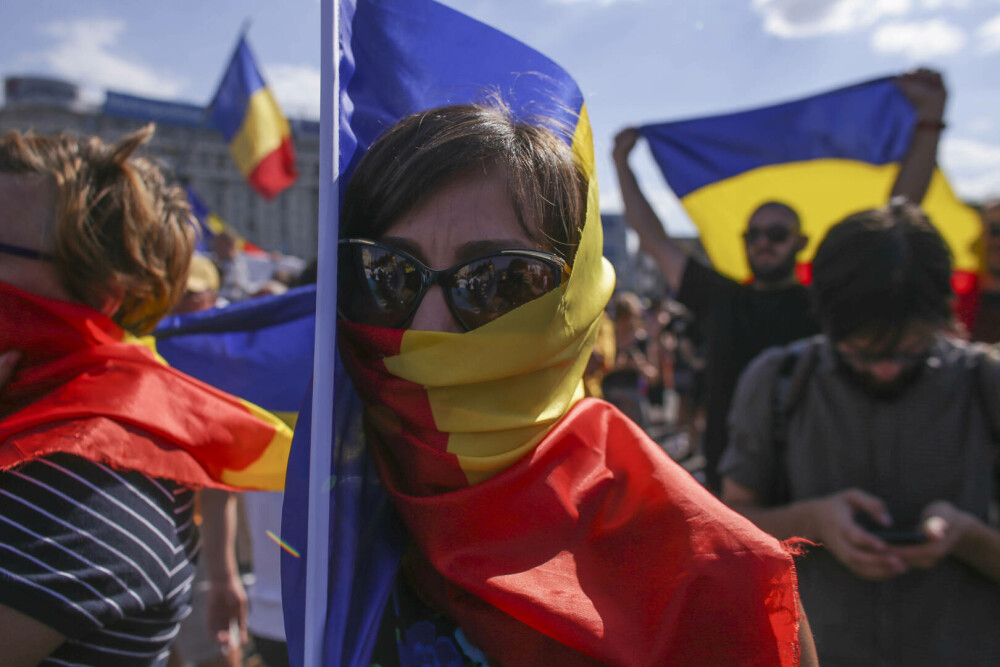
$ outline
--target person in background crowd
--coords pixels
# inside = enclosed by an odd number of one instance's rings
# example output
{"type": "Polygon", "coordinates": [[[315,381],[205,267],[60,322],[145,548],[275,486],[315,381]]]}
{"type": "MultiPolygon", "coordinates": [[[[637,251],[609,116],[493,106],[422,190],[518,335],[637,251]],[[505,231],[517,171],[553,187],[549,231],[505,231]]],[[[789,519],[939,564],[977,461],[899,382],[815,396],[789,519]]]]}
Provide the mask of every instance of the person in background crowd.
{"type": "MultiPolygon", "coordinates": [[[[749,218],[744,238],[753,281],[743,286],[690,258],[685,249],[667,236],[663,226],[641,191],[627,160],[639,136],[635,129],[625,129],[616,136],[613,155],[625,207],[625,220],[638,234],[642,249],[655,260],[677,299],[699,318],[706,339],[707,411],[703,448],[706,459],[707,486],[718,494],[721,480],[716,467],[727,440],[726,419],[738,376],[750,361],[763,350],[819,332],[806,288],[798,282],[795,271],[797,254],[806,247],[807,239],[801,232],[798,213],[781,202],[763,202],[749,218]]],[[[921,202],[933,171],[946,95],[940,74],[927,70],[919,70],[896,78],[897,83],[916,108],[919,121],[891,195],[903,195],[915,202],[921,202]]]]}
{"type": "Polygon", "coordinates": [[[216,307],[223,307],[229,303],[219,297],[220,277],[218,270],[212,261],[206,256],[196,253],[192,257],[185,291],[173,310],[173,314],[186,314],[216,307]]]}
{"type": "Polygon", "coordinates": [[[606,374],[602,382],[604,397],[645,430],[649,428],[649,387],[658,381],[659,374],[653,341],[644,327],[641,302],[636,294],[622,291],[615,299],[613,323],[615,336],[616,352],[612,370],[606,374]]]}
{"type": "Polygon", "coordinates": [[[801,536],[820,544],[798,563],[800,586],[823,665],[996,665],[1000,659],[1000,532],[988,517],[1000,489],[995,463],[1000,446],[1000,358],[994,349],[963,343],[945,335],[951,324],[951,254],[941,235],[915,205],[893,203],[891,207],[855,214],[832,228],[819,247],[813,263],[813,283],[823,335],[764,353],[745,372],[737,389],[730,418],[731,442],[719,466],[724,478],[722,500],[778,538],[801,536]]]}
{"type": "Polygon", "coordinates": [[[255,290],[251,284],[250,271],[246,258],[238,247],[236,236],[228,230],[216,235],[213,244],[214,261],[221,275],[220,296],[230,302],[237,302],[250,297],[255,290]]]}
{"type": "Polygon", "coordinates": [[[129,335],[147,333],[183,293],[194,242],[194,229],[184,190],[169,186],[156,166],[133,153],[154,134],[150,125],[109,145],[96,138],[47,137],[11,132],[0,138],[0,354],[0,530],[0,663],[15,665],[164,665],[180,620],[186,615],[199,537],[193,522],[193,486],[216,483],[210,472],[233,464],[215,438],[232,432],[237,422],[250,435],[244,409],[233,398],[210,390],[158,362],[146,348],[130,343],[129,335]]]}
{"type": "MultiPolygon", "coordinates": [[[[204,488],[196,494],[196,519],[201,521],[203,540],[201,553],[192,585],[192,612],[182,621],[167,667],[180,667],[190,663],[202,667],[240,667],[243,663],[243,646],[247,641],[247,596],[241,580],[235,552],[237,522],[237,495],[228,491],[204,488]]],[[[173,314],[187,314],[206,310],[226,304],[218,304],[219,272],[209,257],[195,253],[192,257],[185,292],[173,310],[173,314]]]]}
{"type": "Polygon", "coordinates": [[[982,246],[982,271],[978,274],[976,287],[968,293],[959,296],[956,303],[956,313],[960,322],[964,327],[966,335],[972,340],[994,344],[1000,342],[1000,197],[986,202],[980,210],[983,229],[979,242],[982,246]]]}
{"type": "Polygon", "coordinates": [[[584,373],[584,386],[587,397],[604,398],[602,383],[604,378],[614,367],[616,352],[615,330],[614,323],[608,315],[603,313],[593,351],[584,373]]]}

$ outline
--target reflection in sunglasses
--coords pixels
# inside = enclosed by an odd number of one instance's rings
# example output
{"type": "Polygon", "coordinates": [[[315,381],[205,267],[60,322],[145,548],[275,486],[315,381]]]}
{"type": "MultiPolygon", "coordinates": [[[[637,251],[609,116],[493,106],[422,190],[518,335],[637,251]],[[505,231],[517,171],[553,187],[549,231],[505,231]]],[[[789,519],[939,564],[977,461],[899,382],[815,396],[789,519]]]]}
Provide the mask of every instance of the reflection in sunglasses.
{"type": "Polygon", "coordinates": [[[563,259],[549,253],[530,250],[502,250],[472,259],[445,270],[434,271],[404,252],[365,239],[347,239],[340,242],[340,254],[338,310],[342,317],[360,323],[397,328],[403,326],[415,313],[427,289],[437,283],[444,291],[445,299],[455,319],[467,330],[476,328],[542,295],[558,286],[566,269],[563,259]]]}

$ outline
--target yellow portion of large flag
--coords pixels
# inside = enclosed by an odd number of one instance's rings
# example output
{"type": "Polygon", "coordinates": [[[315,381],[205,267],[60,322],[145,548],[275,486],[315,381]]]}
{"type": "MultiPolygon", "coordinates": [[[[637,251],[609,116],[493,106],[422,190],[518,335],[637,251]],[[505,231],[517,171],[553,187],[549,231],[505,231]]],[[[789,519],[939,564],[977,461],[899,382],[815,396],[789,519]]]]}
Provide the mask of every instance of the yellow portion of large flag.
{"type": "MultiPolygon", "coordinates": [[[[899,169],[897,164],[877,166],[853,160],[822,159],[761,167],[701,188],[683,198],[682,203],[699,229],[701,240],[716,269],[740,282],[751,278],[742,237],[750,216],[758,206],[768,201],[779,201],[793,207],[800,215],[804,233],[809,236],[809,244],[797,259],[805,264],[811,261],[816,249],[829,228],[850,214],[886,205],[899,169]]],[[[980,234],[980,222],[975,211],[957,199],[940,170],[935,170],[922,207],[951,247],[957,270],[977,271],[979,262],[973,245],[980,234]]]]}
{"type": "Polygon", "coordinates": [[[601,316],[615,286],[614,270],[604,256],[591,131],[585,106],[581,111],[572,146],[576,155],[590,175],[586,219],[570,276],[559,288],[478,329],[461,334],[409,330],[403,336],[400,354],[382,362],[392,374],[425,387],[437,430],[448,434],[448,452],[454,454],[471,485],[489,478],[521,459],[575,403],[584,397],[582,376],[600,326],[601,316]]]}
{"type": "Polygon", "coordinates": [[[283,140],[291,135],[289,123],[280,110],[269,88],[261,87],[250,96],[244,118],[239,130],[230,143],[230,152],[242,175],[247,178],[261,160],[279,148],[283,140]]]}

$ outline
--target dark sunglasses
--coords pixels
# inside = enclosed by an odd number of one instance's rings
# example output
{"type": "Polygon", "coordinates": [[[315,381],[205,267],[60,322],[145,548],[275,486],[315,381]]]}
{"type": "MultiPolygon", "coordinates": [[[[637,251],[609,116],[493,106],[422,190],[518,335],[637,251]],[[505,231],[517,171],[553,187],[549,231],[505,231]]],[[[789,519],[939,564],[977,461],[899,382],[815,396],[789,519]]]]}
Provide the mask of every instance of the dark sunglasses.
{"type": "Polygon", "coordinates": [[[31,259],[43,261],[51,261],[54,259],[53,255],[36,250],[10,244],[0,243],[0,253],[31,259]]]}
{"type": "Polygon", "coordinates": [[[992,222],[987,225],[986,229],[989,236],[995,238],[1000,237],[1000,222],[992,222]]]}
{"type": "Polygon", "coordinates": [[[480,327],[514,309],[545,294],[560,285],[568,269],[565,261],[553,254],[530,250],[503,250],[479,256],[443,270],[434,271],[404,251],[371,240],[351,238],[340,240],[338,256],[338,314],[344,319],[361,324],[390,328],[403,328],[414,315],[429,287],[436,285],[441,286],[449,310],[465,331],[480,327]]]}
{"type": "Polygon", "coordinates": [[[758,240],[761,236],[765,236],[769,242],[777,244],[782,243],[789,239],[792,233],[787,227],[781,226],[772,226],[761,228],[752,228],[745,231],[743,237],[747,244],[752,244],[758,240]]]}

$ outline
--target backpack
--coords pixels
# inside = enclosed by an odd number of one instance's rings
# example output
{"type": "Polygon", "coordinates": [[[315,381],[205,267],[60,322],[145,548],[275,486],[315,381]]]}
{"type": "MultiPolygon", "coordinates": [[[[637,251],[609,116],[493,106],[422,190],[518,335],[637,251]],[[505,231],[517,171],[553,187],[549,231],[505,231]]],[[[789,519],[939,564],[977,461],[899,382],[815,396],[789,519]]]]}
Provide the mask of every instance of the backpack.
{"type": "MultiPolygon", "coordinates": [[[[775,465],[766,503],[771,506],[788,504],[791,500],[787,458],[789,427],[790,420],[805,393],[806,386],[819,359],[819,350],[822,345],[822,335],[794,342],[786,347],[785,356],[781,359],[772,392],[772,439],[775,465]]],[[[989,378],[991,374],[995,377],[1000,367],[1000,347],[975,345],[971,359],[974,375],[973,391],[985,416],[991,439],[996,444],[1000,444],[1000,416],[993,413],[990,406],[1000,403],[1000,387],[996,381],[989,378]]],[[[997,492],[1000,496],[1000,459],[996,462],[997,472],[997,492]]]]}

